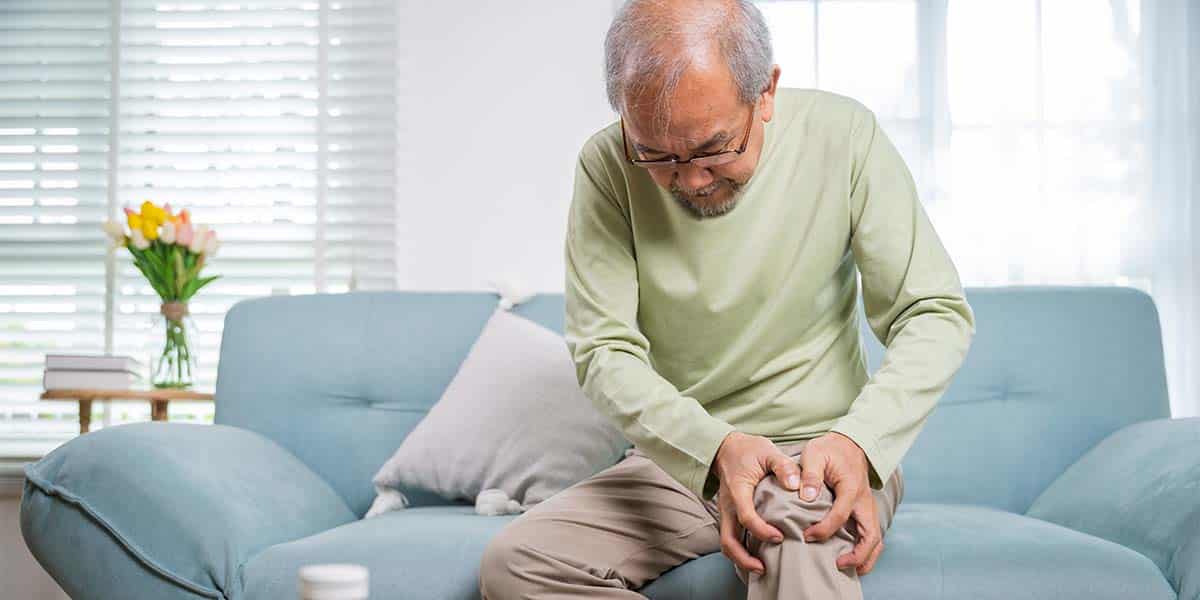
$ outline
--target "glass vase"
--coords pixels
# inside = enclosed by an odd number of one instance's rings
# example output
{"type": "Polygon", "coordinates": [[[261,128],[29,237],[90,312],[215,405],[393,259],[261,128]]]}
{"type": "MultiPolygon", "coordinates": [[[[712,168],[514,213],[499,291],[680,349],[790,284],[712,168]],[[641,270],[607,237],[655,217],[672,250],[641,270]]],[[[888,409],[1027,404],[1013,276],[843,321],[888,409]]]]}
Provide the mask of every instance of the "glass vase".
{"type": "Polygon", "coordinates": [[[193,375],[196,369],[196,360],[191,348],[191,342],[195,337],[195,326],[184,302],[163,302],[160,309],[161,318],[157,318],[153,339],[162,339],[164,344],[161,352],[154,356],[151,363],[151,384],[156,388],[187,389],[193,385],[193,375]]]}

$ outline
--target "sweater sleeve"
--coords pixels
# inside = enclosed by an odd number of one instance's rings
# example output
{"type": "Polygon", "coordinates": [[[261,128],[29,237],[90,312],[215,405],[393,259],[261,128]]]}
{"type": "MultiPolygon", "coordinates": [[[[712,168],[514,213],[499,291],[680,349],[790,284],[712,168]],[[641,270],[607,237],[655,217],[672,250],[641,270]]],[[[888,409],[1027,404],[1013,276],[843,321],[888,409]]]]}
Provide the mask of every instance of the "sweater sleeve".
{"type": "Polygon", "coordinates": [[[848,436],[862,448],[870,464],[869,478],[872,488],[881,489],[912,444],[965,357],[975,330],[974,315],[966,300],[956,269],[920,203],[910,172],[870,110],[860,106],[851,129],[851,192],[849,197],[851,221],[851,248],[862,279],[864,306],[870,328],[886,349],[882,363],[853,401],[847,414],[830,429],[848,436]]]}
{"type": "Polygon", "coordinates": [[[651,367],[649,342],[638,328],[638,286],[636,252],[629,218],[618,202],[603,162],[585,146],[576,164],[573,198],[569,210],[565,249],[565,314],[564,337],[574,363],[583,392],[598,410],[612,419],[630,441],[680,483],[704,499],[714,496],[718,482],[708,472],[719,445],[734,427],[710,415],[696,399],[684,395],[651,367]]]}

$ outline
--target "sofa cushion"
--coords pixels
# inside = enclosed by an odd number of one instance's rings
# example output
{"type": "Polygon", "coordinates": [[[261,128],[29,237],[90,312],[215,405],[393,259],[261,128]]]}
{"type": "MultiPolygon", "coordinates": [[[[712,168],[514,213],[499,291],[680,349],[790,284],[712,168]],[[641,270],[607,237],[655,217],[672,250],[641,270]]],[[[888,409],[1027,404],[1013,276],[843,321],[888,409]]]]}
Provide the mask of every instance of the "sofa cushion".
{"type": "MultiPolygon", "coordinates": [[[[996,509],[962,505],[902,504],[886,537],[887,546],[873,572],[862,579],[867,600],[960,598],[1097,599],[1175,599],[1173,591],[1151,560],[1122,546],[1053,524],[996,509]]],[[[315,562],[356,562],[370,568],[371,598],[478,599],[478,564],[487,543],[513,517],[486,517],[475,515],[471,506],[417,507],[351,523],[299,540],[266,549],[245,566],[246,599],[294,598],[297,568],[315,562]]],[[[717,552],[672,570],[642,591],[654,600],[729,599],[745,595],[729,561],[717,552]]]]}
{"type": "Polygon", "coordinates": [[[1126,546],[1152,559],[1183,598],[1200,599],[1200,496],[1200,417],[1148,421],[1128,426],[1105,439],[1069,469],[1040,496],[1026,514],[1126,546]]]}
{"type": "Polygon", "coordinates": [[[229,426],[151,422],[111,426],[71,439],[24,469],[26,483],[21,508],[21,531],[34,556],[73,598],[127,598],[130,590],[158,590],[152,597],[182,597],[237,598],[229,590],[239,588],[240,565],[263,549],[283,541],[300,539],[356,519],[335,491],[295,457],[274,442],[256,433],[229,426]],[[79,563],[99,561],[83,550],[105,551],[102,563],[114,569],[96,579],[93,568],[79,569],[79,563]],[[177,593],[163,593],[161,582],[168,582],[177,593]]]}
{"type": "MultiPolygon", "coordinates": [[[[965,598],[976,600],[1021,598],[1031,600],[1175,599],[1175,593],[1151,560],[1119,545],[1046,522],[992,508],[974,506],[917,503],[901,506],[885,538],[885,548],[872,572],[861,579],[866,600],[950,599],[965,598]]],[[[715,553],[672,570],[646,588],[646,595],[656,600],[682,600],[686,598],[731,598],[745,592],[726,558],[715,553]]]]}
{"type": "Polygon", "coordinates": [[[266,549],[246,564],[243,573],[245,600],[274,600],[298,597],[297,571],[301,565],[316,563],[356,563],[369,567],[370,598],[393,599],[410,599],[421,598],[444,600],[478,598],[478,565],[488,540],[516,516],[482,516],[475,513],[472,505],[450,505],[413,507],[346,524],[305,538],[266,549]]]}
{"type": "Polygon", "coordinates": [[[451,501],[475,501],[482,490],[498,489],[525,509],[616,462],[630,444],[605,416],[598,412],[582,391],[563,336],[500,307],[491,315],[460,368],[437,403],[410,433],[397,435],[399,448],[372,479],[379,494],[366,516],[371,517],[408,505],[402,490],[414,488],[430,490],[451,501]]]}

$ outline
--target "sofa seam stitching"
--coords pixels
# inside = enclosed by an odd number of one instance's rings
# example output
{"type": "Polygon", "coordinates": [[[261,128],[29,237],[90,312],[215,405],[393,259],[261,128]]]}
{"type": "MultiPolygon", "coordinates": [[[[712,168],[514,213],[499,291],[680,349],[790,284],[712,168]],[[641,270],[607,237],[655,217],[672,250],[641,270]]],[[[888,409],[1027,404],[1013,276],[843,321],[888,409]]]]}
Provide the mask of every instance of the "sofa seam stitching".
{"type": "Polygon", "coordinates": [[[90,517],[97,522],[132,555],[147,567],[176,584],[191,591],[222,600],[228,598],[223,592],[200,585],[185,578],[158,564],[147,556],[145,552],[129,540],[110,523],[108,519],[84,500],[64,488],[48,482],[33,472],[29,465],[24,470],[27,480],[49,496],[57,496],[70,503],[79,507],[90,517]]]}

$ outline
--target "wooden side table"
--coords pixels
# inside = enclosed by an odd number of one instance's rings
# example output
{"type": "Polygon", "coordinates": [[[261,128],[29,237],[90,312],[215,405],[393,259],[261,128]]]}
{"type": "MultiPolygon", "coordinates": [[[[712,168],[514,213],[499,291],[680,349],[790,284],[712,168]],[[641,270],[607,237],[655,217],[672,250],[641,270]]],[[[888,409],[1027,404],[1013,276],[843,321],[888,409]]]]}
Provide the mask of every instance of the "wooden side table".
{"type": "Polygon", "coordinates": [[[166,389],[56,389],[44,391],[39,398],[43,400],[77,400],[79,405],[79,414],[80,434],[87,433],[90,427],[92,400],[121,399],[142,399],[149,400],[151,404],[151,417],[153,421],[166,421],[168,412],[168,403],[172,401],[212,401],[215,396],[211,393],[199,392],[188,390],[166,389]]]}

